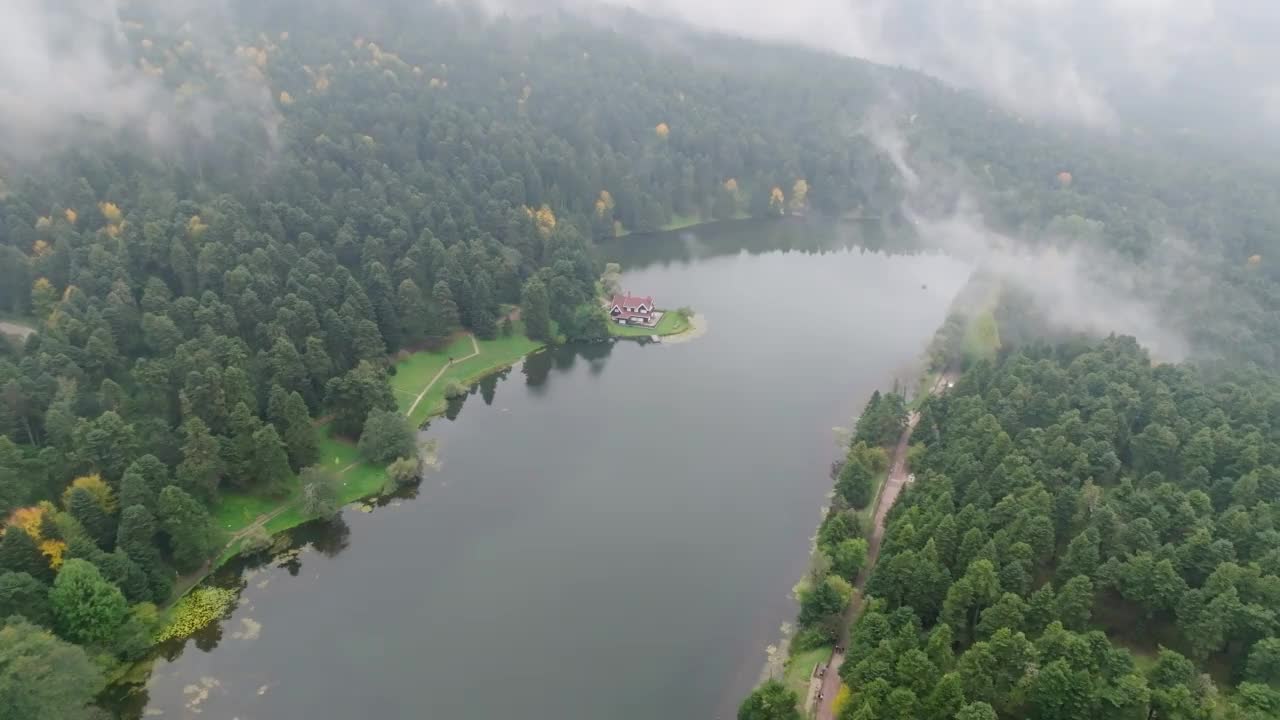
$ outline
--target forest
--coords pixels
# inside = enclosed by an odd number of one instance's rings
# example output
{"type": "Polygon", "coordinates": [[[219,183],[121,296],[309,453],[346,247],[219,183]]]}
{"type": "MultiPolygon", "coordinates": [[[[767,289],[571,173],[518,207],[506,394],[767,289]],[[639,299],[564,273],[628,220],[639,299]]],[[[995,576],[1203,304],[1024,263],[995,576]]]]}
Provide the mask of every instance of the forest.
{"type": "MultiPolygon", "coordinates": [[[[1280,362],[1279,275],[1267,251],[1280,229],[1275,170],[1223,154],[1173,152],[1158,139],[1124,142],[1026,123],[921,75],[799,49],[760,46],[625,16],[626,34],[565,15],[499,19],[456,5],[390,1],[366,16],[327,3],[235,1],[228,37],[180,22],[143,2],[122,7],[123,58],[170,89],[178,141],[156,148],[140,128],[84,129],[82,142],[0,162],[0,317],[37,329],[25,342],[0,335],[0,619],[0,718],[88,717],[100,688],[151,648],[182,579],[207,569],[227,540],[212,519],[229,497],[274,497],[302,485],[314,515],[332,514],[332,477],[314,467],[323,426],[383,466],[412,454],[411,429],[396,419],[388,376],[395,354],[438,345],[462,328],[482,338],[522,331],[542,340],[600,338],[595,239],[656,230],[676,221],[815,214],[901,224],[910,189],[875,140],[855,130],[893,98],[914,158],[946,165],[995,226],[1036,241],[1100,245],[1151,268],[1151,293],[1186,292],[1174,313],[1205,356],[1273,368],[1280,362]],[[1198,260],[1192,268],[1162,249],[1167,234],[1183,237],[1198,260]],[[1197,276],[1172,288],[1155,280],[1170,263],[1197,276]],[[247,86],[267,102],[239,103],[247,86]]],[[[1140,350],[1116,340],[1097,349],[1019,351],[973,368],[953,393],[926,405],[919,483],[898,509],[872,586],[883,604],[860,623],[856,641],[870,655],[928,661],[913,670],[849,666],[853,717],[882,717],[910,692],[926,711],[935,671],[966,700],[1007,718],[1041,710],[1047,683],[1128,709],[1174,695],[1189,708],[1210,704],[1214,686],[1244,718],[1274,705],[1274,528],[1269,376],[1248,373],[1208,386],[1189,369],[1148,366],[1140,350]],[[1091,631],[1140,623],[1169,647],[1119,649],[1091,631]],[[988,662],[1021,676],[981,689],[965,668],[988,662]],[[1057,670],[1039,685],[1022,683],[1030,664],[1057,670]],[[999,661],[979,658],[998,639],[1008,651],[999,661]],[[1213,686],[1201,682],[1192,661],[1210,669],[1213,686]]],[[[852,508],[865,505],[901,412],[901,398],[887,394],[877,424],[863,427],[836,479],[852,508]]],[[[838,605],[861,565],[857,527],[825,528],[836,550],[822,602],[838,605]]],[[[943,213],[958,200],[954,184],[927,188],[927,207],[943,213]]],[[[831,613],[809,602],[815,630],[831,613]]]]}
{"type": "MultiPolygon", "coordinates": [[[[1280,514],[1280,448],[1274,427],[1280,418],[1280,385],[1273,376],[1240,370],[1209,381],[1191,366],[1158,365],[1129,337],[1093,343],[1028,346],[974,364],[948,392],[924,402],[909,458],[917,478],[891,510],[881,553],[866,585],[867,600],[850,634],[838,716],[849,719],[894,718],[932,720],[1013,718],[1258,719],[1280,713],[1280,514]]],[[[837,476],[837,503],[818,532],[819,564],[801,595],[800,645],[830,643],[866,557],[865,525],[855,511],[868,503],[863,485],[847,480],[866,476],[883,464],[883,449],[869,444],[862,425],[878,421],[875,398],[837,476]]],[[[741,718],[790,717],[757,710],[772,698],[774,708],[798,701],[789,689],[771,681],[749,699],[741,718]]]]}

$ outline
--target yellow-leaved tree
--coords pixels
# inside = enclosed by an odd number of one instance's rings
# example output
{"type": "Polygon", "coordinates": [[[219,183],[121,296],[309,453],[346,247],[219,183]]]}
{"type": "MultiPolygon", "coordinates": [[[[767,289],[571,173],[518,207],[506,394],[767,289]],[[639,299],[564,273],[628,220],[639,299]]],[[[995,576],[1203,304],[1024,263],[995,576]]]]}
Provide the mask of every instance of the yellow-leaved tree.
{"type": "Polygon", "coordinates": [[[782,189],[776,186],[771,189],[770,195],[769,208],[771,213],[781,215],[785,209],[785,200],[782,189]]]}
{"type": "Polygon", "coordinates": [[[109,202],[99,202],[98,207],[101,213],[108,223],[112,224],[119,223],[122,218],[122,214],[119,208],[115,203],[109,202]]]}
{"type": "Polygon", "coordinates": [[[595,204],[595,212],[597,219],[604,220],[612,219],[615,203],[610,193],[606,190],[602,190],[599,195],[595,204]]]}
{"type": "Polygon", "coordinates": [[[69,508],[72,491],[78,488],[83,488],[91,493],[105,512],[112,514],[116,509],[116,499],[111,489],[98,473],[77,477],[64,491],[62,495],[63,508],[69,508]]]}
{"type": "Polygon", "coordinates": [[[78,215],[75,210],[67,207],[64,211],[64,217],[70,224],[75,225],[78,219],[78,215]]]}
{"type": "Polygon", "coordinates": [[[52,312],[58,299],[58,295],[56,290],[48,279],[40,276],[32,285],[31,295],[32,307],[37,316],[42,319],[47,319],[52,312]]]}
{"type": "Polygon", "coordinates": [[[808,185],[806,179],[800,178],[794,182],[792,195],[790,201],[790,208],[792,213],[801,214],[807,210],[807,199],[808,185]]]}
{"type": "Polygon", "coordinates": [[[545,239],[550,237],[556,226],[557,219],[549,206],[544,204],[536,211],[526,206],[524,209],[526,213],[534,222],[535,228],[539,236],[545,239]]]}
{"type": "Polygon", "coordinates": [[[11,514],[6,524],[12,527],[20,528],[30,536],[37,541],[41,538],[40,527],[43,520],[45,509],[39,506],[32,506],[15,509],[11,514]]]}
{"type": "Polygon", "coordinates": [[[204,223],[199,215],[193,215],[188,221],[186,225],[186,230],[189,237],[194,240],[199,239],[202,234],[207,230],[208,225],[204,223]]]}
{"type": "Polygon", "coordinates": [[[655,128],[655,133],[657,137],[664,140],[668,138],[670,131],[668,124],[664,122],[660,122],[655,128]]]}

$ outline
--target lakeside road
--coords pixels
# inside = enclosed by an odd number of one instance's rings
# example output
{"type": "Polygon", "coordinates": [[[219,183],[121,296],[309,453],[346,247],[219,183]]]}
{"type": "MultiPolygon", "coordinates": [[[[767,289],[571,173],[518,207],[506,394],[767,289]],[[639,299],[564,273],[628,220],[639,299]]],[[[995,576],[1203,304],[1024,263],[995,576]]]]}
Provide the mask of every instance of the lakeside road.
{"type": "MultiPolygon", "coordinates": [[[[867,561],[855,584],[855,595],[845,613],[840,633],[840,641],[837,646],[847,648],[850,628],[861,612],[863,593],[867,580],[877,561],[885,530],[885,521],[901,492],[912,478],[907,467],[906,458],[912,434],[919,419],[919,412],[911,412],[893,453],[890,469],[874,510],[872,531],[868,541],[867,561]]],[[[821,699],[818,703],[816,714],[817,720],[834,720],[834,702],[841,684],[839,669],[845,659],[845,652],[834,652],[831,658],[821,684],[821,699]]],[[[941,373],[929,391],[931,395],[938,395],[945,391],[956,378],[955,372],[941,373]]]]}

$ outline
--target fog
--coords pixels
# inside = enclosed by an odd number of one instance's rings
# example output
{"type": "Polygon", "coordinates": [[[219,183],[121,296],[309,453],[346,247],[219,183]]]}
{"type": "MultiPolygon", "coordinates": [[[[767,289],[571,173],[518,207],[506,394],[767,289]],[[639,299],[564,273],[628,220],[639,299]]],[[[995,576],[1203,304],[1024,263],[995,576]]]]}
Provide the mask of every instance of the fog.
{"type": "Polygon", "coordinates": [[[1280,122],[1280,79],[1272,71],[1280,62],[1280,4],[1263,0],[795,0],[781,3],[768,0],[577,0],[628,7],[702,27],[753,38],[796,43],[889,64],[921,70],[957,85],[976,88],[1019,113],[1112,129],[1140,122],[1177,130],[1280,122]]]}
{"type": "Polygon", "coordinates": [[[7,153],[29,158],[49,149],[90,140],[98,133],[126,131],[158,148],[167,148],[186,138],[210,136],[216,114],[230,107],[255,113],[269,138],[274,138],[279,119],[262,76],[253,65],[238,57],[230,39],[228,10],[223,2],[119,2],[115,0],[6,0],[0,4],[0,145],[7,153]],[[123,8],[145,8],[159,27],[171,28],[187,39],[178,48],[154,49],[156,62],[148,62],[149,39],[123,19],[123,8]],[[214,87],[185,87],[167,80],[160,59],[203,65],[213,73],[214,87]],[[134,42],[141,49],[139,61],[132,57],[134,42]]]}
{"type": "Polygon", "coordinates": [[[1190,343],[1161,308],[1162,299],[1196,284],[1187,274],[1197,274],[1194,251],[1176,237],[1166,237],[1154,255],[1161,260],[1141,265],[1087,238],[1092,224],[1083,218],[1050,226],[1024,237],[994,231],[980,213],[977,193],[962,166],[935,159],[926,163],[912,157],[906,138],[890,118],[903,116],[899,107],[886,104],[872,112],[861,133],[895,164],[905,193],[902,212],[926,244],[973,263],[983,279],[993,278],[1033,305],[1031,309],[1045,320],[1048,334],[1082,334],[1101,337],[1111,333],[1134,335],[1161,361],[1178,361],[1189,355],[1190,343]],[[1083,232],[1069,232],[1068,227],[1082,225],[1083,232]]]}
{"type": "MultiPolygon", "coordinates": [[[[923,71],[960,86],[976,88],[1017,113],[1113,130],[1134,125],[1205,132],[1217,129],[1256,131],[1280,126],[1280,79],[1270,70],[1280,63],[1280,4],[1258,0],[795,0],[785,3],[754,0],[455,0],[456,4],[506,12],[540,12],[559,4],[579,11],[625,8],[711,30],[771,41],[794,43],[923,71]]],[[[206,133],[220,103],[231,102],[256,109],[270,134],[277,123],[270,96],[227,39],[228,0],[164,2],[157,0],[8,0],[0,5],[0,142],[20,146],[72,137],[86,128],[129,129],[156,143],[171,142],[179,132],[206,133]],[[217,68],[222,87],[196,94],[167,83],[159,67],[131,61],[122,9],[142,10],[190,36],[192,60],[217,68]]],[[[376,2],[359,10],[366,18],[376,2]]]]}

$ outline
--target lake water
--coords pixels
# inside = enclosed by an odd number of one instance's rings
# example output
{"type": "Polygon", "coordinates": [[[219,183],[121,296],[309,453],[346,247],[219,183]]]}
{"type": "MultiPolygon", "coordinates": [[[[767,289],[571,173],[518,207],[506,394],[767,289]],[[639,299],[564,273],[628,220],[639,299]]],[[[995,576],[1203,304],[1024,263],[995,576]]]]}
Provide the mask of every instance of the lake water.
{"type": "Polygon", "coordinates": [[[128,702],[137,714],[248,720],[458,719],[619,720],[729,718],[762,671],[766,649],[796,612],[788,591],[805,570],[811,536],[831,485],[827,469],[838,453],[833,427],[847,425],[873,389],[915,377],[917,360],[969,270],[962,263],[937,255],[892,255],[873,250],[885,239],[854,227],[783,221],[731,224],[623,240],[604,249],[624,266],[624,287],[669,307],[690,306],[706,318],[706,335],[682,344],[621,343],[542,353],[476,389],[449,418],[434,420],[425,433],[438,441],[442,466],[426,478],[417,494],[365,513],[349,509],[336,524],[307,527],[301,553],[242,575],[243,594],[232,617],[157,666],[145,689],[128,702]]]}

